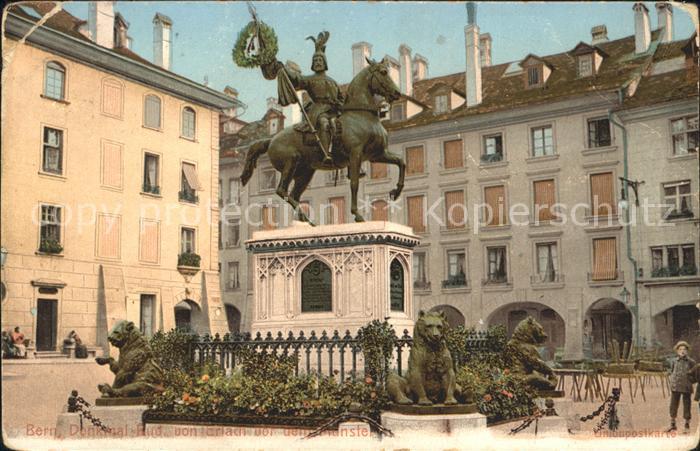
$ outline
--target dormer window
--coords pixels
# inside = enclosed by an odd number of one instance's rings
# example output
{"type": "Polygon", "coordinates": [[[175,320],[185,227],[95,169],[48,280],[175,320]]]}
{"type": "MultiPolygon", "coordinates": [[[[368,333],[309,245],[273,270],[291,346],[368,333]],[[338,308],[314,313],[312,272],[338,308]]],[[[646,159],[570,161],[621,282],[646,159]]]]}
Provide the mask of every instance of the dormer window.
{"type": "Polygon", "coordinates": [[[435,113],[444,113],[449,111],[449,99],[447,94],[442,94],[435,96],[434,101],[435,113]]]}
{"type": "Polygon", "coordinates": [[[593,54],[587,54],[578,56],[578,73],[579,77],[585,77],[593,75],[593,71],[592,60],[593,54]]]}
{"type": "Polygon", "coordinates": [[[533,87],[539,85],[541,80],[540,67],[529,67],[527,72],[528,76],[528,85],[529,87],[533,87]]]}
{"type": "Polygon", "coordinates": [[[269,132],[270,135],[274,135],[278,132],[279,124],[279,119],[275,117],[272,118],[268,120],[269,132]]]}
{"type": "Polygon", "coordinates": [[[402,102],[392,105],[391,110],[391,121],[401,121],[406,119],[406,102],[402,102]]]}

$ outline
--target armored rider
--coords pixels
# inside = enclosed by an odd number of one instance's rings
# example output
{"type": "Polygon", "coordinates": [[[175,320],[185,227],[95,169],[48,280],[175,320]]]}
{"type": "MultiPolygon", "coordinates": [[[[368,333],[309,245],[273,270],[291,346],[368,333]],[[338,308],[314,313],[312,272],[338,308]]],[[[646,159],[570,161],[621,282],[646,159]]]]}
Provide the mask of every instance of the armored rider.
{"type": "MultiPolygon", "coordinates": [[[[312,58],[311,69],[315,74],[306,76],[287,66],[283,65],[279,60],[268,65],[260,66],[268,79],[275,75],[284,68],[294,88],[298,90],[305,90],[311,99],[311,102],[304,106],[310,121],[315,127],[325,154],[324,163],[328,164],[332,163],[332,137],[337,127],[336,120],[340,113],[344,98],[336,81],[326,74],[328,67],[325,52],[326,43],[329,37],[329,32],[323,31],[315,38],[311,36],[307,38],[313,41],[315,45],[315,52],[312,58]]],[[[296,97],[287,84],[283,82],[282,77],[278,77],[278,91],[279,103],[283,106],[296,102],[296,97]]],[[[305,121],[294,128],[302,132],[311,132],[311,127],[305,121]]]]}

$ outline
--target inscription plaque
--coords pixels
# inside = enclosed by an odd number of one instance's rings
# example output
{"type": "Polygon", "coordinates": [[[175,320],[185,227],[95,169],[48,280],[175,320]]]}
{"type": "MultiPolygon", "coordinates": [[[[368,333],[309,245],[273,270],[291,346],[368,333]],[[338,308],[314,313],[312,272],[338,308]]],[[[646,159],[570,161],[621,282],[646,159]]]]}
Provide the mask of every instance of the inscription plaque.
{"type": "Polygon", "coordinates": [[[395,258],[390,265],[390,307],[392,311],[404,311],[404,271],[402,266],[395,258]]]}
{"type": "Polygon", "coordinates": [[[303,269],[301,277],[301,312],[327,312],[332,311],[332,274],[330,268],[325,264],[318,260],[314,260],[303,269]]]}

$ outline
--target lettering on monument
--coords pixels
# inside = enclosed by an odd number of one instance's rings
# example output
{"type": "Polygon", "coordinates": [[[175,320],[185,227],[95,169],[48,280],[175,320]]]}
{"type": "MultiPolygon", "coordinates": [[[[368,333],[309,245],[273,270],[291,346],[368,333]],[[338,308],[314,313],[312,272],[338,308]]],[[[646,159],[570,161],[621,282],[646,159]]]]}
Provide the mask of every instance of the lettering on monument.
{"type": "Polygon", "coordinates": [[[402,265],[398,260],[394,259],[390,266],[390,307],[392,311],[404,311],[404,271],[402,265]]]}
{"type": "Polygon", "coordinates": [[[330,268],[325,264],[318,260],[314,260],[306,266],[302,272],[301,283],[301,300],[302,306],[301,310],[303,313],[310,312],[327,312],[332,311],[332,274],[330,268]]]}

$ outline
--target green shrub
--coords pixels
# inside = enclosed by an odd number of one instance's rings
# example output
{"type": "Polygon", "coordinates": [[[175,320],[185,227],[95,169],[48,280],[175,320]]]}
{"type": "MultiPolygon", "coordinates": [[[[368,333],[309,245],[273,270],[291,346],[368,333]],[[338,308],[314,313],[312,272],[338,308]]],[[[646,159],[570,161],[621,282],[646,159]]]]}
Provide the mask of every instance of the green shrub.
{"type": "Polygon", "coordinates": [[[374,320],[358,331],[358,337],[365,362],[365,372],[379,385],[383,386],[389,371],[389,367],[396,345],[397,338],[393,327],[386,321],[374,320]]]}
{"type": "Polygon", "coordinates": [[[150,340],[150,344],[157,362],[166,373],[172,370],[178,369],[190,374],[195,370],[194,363],[190,357],[189,348],[190,343],[197,339],[196,335],[186,333],[177,329],[173,329],[167,332],[164,332],[160,330],[154,333],[150,340]]]}
{"type": "Polygon", "coordinates": [[[58,240],[50,239],[42,239],[40,244],[39,251],[50,254],[59,254],[63,251],[63,247],[58,240]]]}
{"type": "Polygon", "coordinates": [[[199,268],[200,266],[201,257],[195,253],[186,252],[188,253],[183,253],[178,256],[178,266],[185,266],[199,268]]]}

